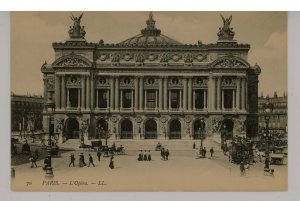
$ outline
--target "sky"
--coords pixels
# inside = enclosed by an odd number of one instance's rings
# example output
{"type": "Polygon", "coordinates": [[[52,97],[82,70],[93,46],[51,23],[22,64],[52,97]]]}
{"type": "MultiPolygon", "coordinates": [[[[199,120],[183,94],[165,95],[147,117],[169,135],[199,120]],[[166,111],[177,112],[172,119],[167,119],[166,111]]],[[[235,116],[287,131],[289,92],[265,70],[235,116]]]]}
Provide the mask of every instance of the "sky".
{"type": "MultiPolygon", "coordinates": [[[[218,39],[217,35],[219,28],[223,24],[220,14],[226,17],[233,16],[231,26],[235,32],[235,39],[239,43],[247,43],[251,45],[248,57],[248,62],[252,65],[258,64],[261,68],[262,72],[259,77],[259,95],[263,94],[273,96],[275,90],[281,97],[287,90],[287,12],[281,12],[173,12],[153,12],[157,28],[161,29],[162,33],[184,44],[196,44],[200,39],[204,44],[215,43],[218,39]]],[[[11,18],[11,91],[17,94],[33,94],[37,95],[42,94],[43,86],[42,74],[40,70],[41,66],[44,62],[51,63],[54,61],[54,51],[52,47],[52,42],[65,42],[68,38],[68,32],[69,28],[73,23],[70,17],[71,13],[76,16],[80,16],[81,12],[71,12],[13,12],[11,18]]],[[[148,18],[149,12],[84,12],[81,22],[85,27],[86,33],[85,39],[89,42],[98,42],[103,39],[105,43],[118,43],[138,34],[146,26],[145,22],[148,18]]]]}

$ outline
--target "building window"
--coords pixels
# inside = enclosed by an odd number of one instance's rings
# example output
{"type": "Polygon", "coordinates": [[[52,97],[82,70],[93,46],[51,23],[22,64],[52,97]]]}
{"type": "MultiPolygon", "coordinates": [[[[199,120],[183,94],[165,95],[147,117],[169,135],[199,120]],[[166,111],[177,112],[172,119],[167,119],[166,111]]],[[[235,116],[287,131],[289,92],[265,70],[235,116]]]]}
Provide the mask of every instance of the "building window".
{"type": "Polygon", "coordinates": [[[108,100],[108,95],[107,90],[98,90],[98,107],[101,108],[107,108],[108,100]]]}
{"type": "Polygon", "coordinates": [[[180,90],[171,90],[171,108],[179,108],[180,106],[180,90]]]}
{"type": "Polygon", "coordinates": [[[79,106],[78,97],[79,93],[79,89],[74,88],[70,88],[69,91],[69,96],[70,106],[73,107],[77,107],[79,106]]]}
{"type": "Polygon", "coordinates": [[[147,90],[147,94],[146,92],[147,96],[146,98],[147,102],[145,103],[147,103],[146,107],[149,108],[155,108],[156,106],[156,91],[154,90],[147,90]]]}
{"type": "Polygon", "coordinates": [[[132,107],[131,102],[132,104],[132,91],[130,90],[125,90],[121,91],[123,92],[122,104],[123,108],[130,108],[132,107]]]}
{"type": "Polygon", "coordinates": [[[204,107],[204,90],[195,90],[195,108],[198,109],[203,109],[204,107]]]}
{"type": "Polygon", "coordinates": [[[233,108],[233,90],[229,89],[225,89],[224,92],[224,101],[223,99],[224,103],[224,107],[225,109],[229,109],[233,108]]]}

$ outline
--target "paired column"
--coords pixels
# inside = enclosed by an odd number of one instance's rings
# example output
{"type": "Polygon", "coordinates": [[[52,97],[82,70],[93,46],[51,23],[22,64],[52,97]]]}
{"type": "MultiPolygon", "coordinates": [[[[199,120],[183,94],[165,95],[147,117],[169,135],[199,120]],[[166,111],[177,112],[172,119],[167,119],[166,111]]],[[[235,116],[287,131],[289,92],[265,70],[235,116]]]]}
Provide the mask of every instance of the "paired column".
{"type": "Polygon", "coordinates": [[[67,108],[70,108],[70,102],[69,98],[70,96],[69,92],[69,88],[67,88],[67,108]]]}
{"type": "Polygon", "coordinates": [[[222,90],[222,109],[223,111],[225,107],[224,106],[224,90],[222,90]]]}
{"type": "Polygon", "coordinates": [[[118,110],[119,110],[119,77],[116,77],[115,80],[115,109],[118,110]]]}
{"type": "Polygon", "coordinates": [[[57,109],[60,109],[60,79],[58,75],[56,73],[55,78],[55,104],[57,109]]]}
{"type": "Polygon", "coordinates": [[[87,76],[86,83],[87,81],[87,88],[86,93],[87,91],[86,96],[86,107],[89,111],[90,107],[90,94],[91,90],[90,85],[90,76],[87,76]]]}
{"type": "Polygon", "coordinates": [[[137,76],[135,79],[135,84],[134,97],[135,97],[134,106],[135,111],[138,110],[138,86],[139,88],[138,83],[139,85],[138,81],[139,81],[137,76]]]}
{"type": "Polygon", "coordinates": [[[215,77],[212,77],[212,83],[211,94],[212,92],[211,97],[212,97],[211,102],[212,106],[211,104],[212,107],[210,108],[213,110],[217,109],[215,108],[216,102],[216,100],[215,93],[216,95],[215,91],[216,85],[215,87],[216,83],[215,77]]]}
{"type": "Polygon", "coordinates": [[[110,80],[110,106],[113,111],[115,108],[115,90],[114,92],[115,88],[115,84],[114,77],[111,77],[110,80]]]}
{"type": "Polygon", "coordinates": [[[62,75],[61,79],[62,78],[61,82],[62,84],[61,83],[62,87],[62,94],[61,92],[62,96],[62,100],[61,105],[62,109],[65,109],[66,105],[66,87],[65,83],[66,85],[65,80],[65,75],[62,75]]]}
{"type": "Polygon", "coordinates": [[[241,81],[239,77],[237,79],[237,84],[236,99],[236,107],[239,111],[240,109],[240,94],[241,82],[240,84],[241,81]]]}
{"type": "Polygon", "coordinates": [[[164,85],[163,89],[164,91],[164,95],[163,93],[164,97],[164,110],[168,110],[168,77],[164,77],[163,83],[164,85]]]}
{"type": "Polygon", "coordinates": [[[163,108],[163,102],[162,98],[163,94],[163,77],[160,77],[159,80],[159,110],[161,111],[163,108]]]}
{"type": "Polygon", "coordinates": [[[139,84],[140,82],[139,87],[139,109],[142,110],[143,110],[143,106],[144,102],[143,104],[144,98],[143,99],[144,93],[144,84],[143,77],[140,77],[139,80],[139,84]]]}
{"type": "Polygon", "coordinates": [[[233,91],[233,100],[232,98],[233,104],[232,102],[233,107],[231,108],[235,109],[236,107],[236,103],[235,105],[236,101],[235,103],[236,98],[236,94],[234,89],[233,91]]]}
{"type": "Polygon", "coordinates": [[[189,78],[188,81],[188,110],[192,110],[193,105],[192,102],[193,101],[192,98],[192,82],[193,78],[189,78]]]}
{"type": "Polygon", "coordinates": [[[207,96],[207,92],[208,91],[204,90],[204,109],[208,108],[207,107],[207,103],[206,105],[207,100],[206,102],[207,96]]]}
{"type": "MultiPolygon", "coordinates": [[[[218,77],[216,78],[217,80],[217,110],[220,110],[221,100],[221,81],[222,77],[218,77]]],[[[223,102],[223,99],[222,100],[223,102]]]]}
{"type": "Polygon", "coordinates": [[[95,105],[94,107],[94,96],[95,98],[94,94],[94,90],[95,92],[94,87],[94,77],[92,74],[91,78],[90,83],[91,81],[91,90],[90,88],[91,94],[91,109],[94,109],[95,105]]]}
{"type": "Polygon", "coordinates": [[[78,90],[78,104],[77,108],[79,109],[81,106],[81,92],[80,88],[76,89],[78,90]]]}
{"type": "Polygon", "coordinates": [[[82,76],[81,79],[81,93],[82,91],[81,96],[81,108],[84,109],[85,109],[85,96],[86,98],[85,93],[85,76],[82,76]]]}
{"type": "Polygon", "coordinates": [[[241,109],[244,110],[245,110],[245,80],[243,77],[241,80],[241,109]]]}
{"type": "Polygon", "coordinates": [[[188,78],[183,78],[183,108],[182,106],[183,110],[187,110],[187,105],[188,105],[187,103],[188,99],[187,95],[188,91],[188,78]]]}
{"type": "Polygon", "coordinates": [[[98,105],[99,101],[99,91],[100,90],[96,89],[96,108],[100,107],[99,106],[99,103],[98,105]]]}

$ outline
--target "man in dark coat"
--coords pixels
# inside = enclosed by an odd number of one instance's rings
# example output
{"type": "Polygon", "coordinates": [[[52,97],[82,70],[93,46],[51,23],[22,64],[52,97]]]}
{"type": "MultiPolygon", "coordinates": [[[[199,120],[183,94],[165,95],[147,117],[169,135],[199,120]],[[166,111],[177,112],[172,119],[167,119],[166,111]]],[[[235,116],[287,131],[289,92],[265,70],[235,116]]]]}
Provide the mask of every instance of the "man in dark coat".
{"type": "Polygon", "coordinates": [[[206,157],[206,148],[204,146],[203,151],[203,155],[205,159],[206,157]]]}
{"type": "Polygon", "coordinates": [[[75,161],[75,157],[73,153],[71,153],[70,158],[69,168],[71,165],[72,163],[74,168],[75,165],[74,162],[75,161]]]}
{"type": "Polygon", "coordinates": [[[210,150],[211,155],[211,159],[213,156],[214,150],[212,146],[210,150]]]}
{"type": "Polygon", "coordinates": [[[138,158],[138,161],[142,161],[143,159],[143,155],[142,150],[140,150],[138,158]]]}
{"type": "Polygon", "coordinates": [[[166,157],[166,159],[167,161],[170,154],[168,149],[166,149],[165,155],[166,157]]]}
{"type": "Polygon", "coordinates": [[[114,159],[113,161],[114,157],[112,156],[111,155],[109,166],[111,169],[114,169],[114,159]]]}
{"type": "Polygon", "coordinates": [[[152,160],[150,152],[150,150],[148,150],[148,161],[151,161],[152,160]]]}
{"type": "Polygon", "coordinates": [[[245,166],[243,161],[241,161],[240,166],[241,176],[244,176],[245,174],[245,166]]]}
{"type": "Polygon", "coordinates": [[[93,166],[94,168],[95,166],[93,162],[93,156],[92,158],[91,154],[89,154],[89,162],[88,166],[89,168],[91,163],[93,166]]]}
{"type": "Polygon", "coordinates": [[[101,152],[100,148],[98,148],[97,153],[98,161],[100,161],[101,156],[101,152]]]}

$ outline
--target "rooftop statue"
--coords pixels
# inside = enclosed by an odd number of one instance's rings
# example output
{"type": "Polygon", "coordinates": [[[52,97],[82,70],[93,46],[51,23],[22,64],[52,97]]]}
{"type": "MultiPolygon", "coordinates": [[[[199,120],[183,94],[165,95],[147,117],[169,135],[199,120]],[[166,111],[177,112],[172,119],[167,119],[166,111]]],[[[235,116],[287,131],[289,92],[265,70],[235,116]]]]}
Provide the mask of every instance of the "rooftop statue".
{"type": "Polygon", "coordinates": [[[70,18],[73,22],[73,26],[74,27],[70,26],[69,33],[70,38],[84,38],[86,32],[85,32],[84,28],[85,27],[80,25],[82,16],[83,16],[83,12],[79,17],[74,17],[72,13],[70,18]]]}
{"type": "Polygon", "coordinates": [[[221,28],[219,28],[219,30],[218,34],[219,40],[232,40],[234,36],[235,32],[233,32],[233,28],[230,27],[230,24],[232,20],[232,15],[228,18],[224,18],[222,14],[221,13],[221,17],[223,21],[223,27],[221,28]]]}

